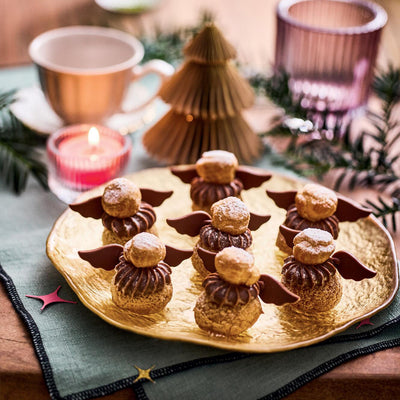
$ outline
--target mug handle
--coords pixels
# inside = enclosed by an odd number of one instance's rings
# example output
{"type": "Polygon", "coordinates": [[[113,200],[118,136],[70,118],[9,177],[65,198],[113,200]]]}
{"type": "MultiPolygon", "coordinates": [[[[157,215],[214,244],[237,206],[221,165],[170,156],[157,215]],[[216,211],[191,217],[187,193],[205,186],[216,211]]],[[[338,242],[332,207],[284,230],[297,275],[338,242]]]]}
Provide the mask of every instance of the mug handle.
{"type": "MultiPolygon", "coordinates": [[[[142,65],[136,65],[132,70],[133,76],[131,81],[136,81],[140,79],[149,74],[153,73],[159,76],[160,78],[159,88],[175,71],[174,67],[170,64],[162,60],[158,59],[153,59],[142,65]]],[[[158,89],[151,96],[142,103],[133,107],[128,109],[121,110],[119,111],[125,114],[135,112],[140,110],[146,106],[150,103],[157,97],[158,93],[158,89]]]]}

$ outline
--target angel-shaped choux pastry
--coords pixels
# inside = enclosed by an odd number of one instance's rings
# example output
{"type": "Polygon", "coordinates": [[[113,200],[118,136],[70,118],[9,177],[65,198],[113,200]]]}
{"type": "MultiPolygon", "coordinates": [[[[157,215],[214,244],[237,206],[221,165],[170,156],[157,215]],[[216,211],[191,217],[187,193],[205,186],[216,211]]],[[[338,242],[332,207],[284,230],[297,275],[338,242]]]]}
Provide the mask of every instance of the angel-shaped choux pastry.
{"type": "Polygon", "coordinates": [[[247,190],[260,185],[271,178],[271,174],[264,172],[257,172],[253,169],[242,166],[238,166],[238,161],[234,154],[223,150],[214,150],[203,153],[201,158],[193,165],[182,167],[170,167],[171,172],[178,177],[185,183],[191,184],[190,195],[192,202],[192,209],[210,212],[210,208],[212,204],[224,198],[231,196],[241,198],[241,193],[243,189],[247,190]]]}
{"type": "MultiPolygon", "coordinates": [[[[305,185],[302,189],[283,192],[278,192],[267,190],[267,195],[272,198],[278,207],[283,208],[287,210],[286,218],[282,225],[299,232],[307,228],[317,228],[328,232],[332,235],[334,239],[337,239],[339,231],[339,222],[347,221],[353,222],[361,218],[367,217],[371,212],[371,210],[364,208],[349,200],[342,197],[338,197],[335,192],[323,186],[311,183],[305,185]]],[[[282,235],[278,233],[276,244],[281,250],[290,254],[291,250],[287,245],[282,235]]]]}
{"type": "Polygon", "coordinates": [[[335,251],[335,245],[332,235],[328,232],[319,229],[307,228],[299,233],[281,225],[280,230],[289,247],[293,248],[293,255],[285,259],[282,271],[282,283],[292,292],[300,296],[300,301],[294,306],[306,312],[321,312],[330,310],[338,304],[342,295],[342,287],[340,275],[346,279],[360,280],[373,277],[377,274],[365,266],[351,254],[345,251],[335,251]]]}
{"type": "Polygon", "coordinates": [[[116,243],[123,244],[137,234],[143,232],[157,233],[154,225],[156,220],[156,214],[153,208],[162,204],[168,198],[172,195],[173,191],[168,191],[164,192],[140,188],[133,182],[125,178],[116,178],[108,183],[105,187],[102,195],[95,197],[83,202],[70,204],[69,207],[73,210],[78,212],[84,217],[91,217],[97,219],[101,218],[104,227],[103,238],[103,244],[116,243]]]}
{"type": "Polygon", "coordinates": [[[111,285],[112,300],[120,307],[138,314],[151,314],[161,311],[171,299],[173,291],[171,280],[171,266],[177,266],[185,259],[190,258],[192,250],[181,250],[170,246],[164,245],[158,237],[152,234],[144,232],[135,236],[122,246],[118,244],[112,244],[88,251],[78,251],[79,256],[84,260],[89,262],[93,267],[108,270],[116,269],[111,285]]]}
{"type": "Polygon", "coordinates": [[[200,235],[199,239],[195,246],[192,258],[192,263],[194,267],[202,276],[206,276],[208,272],[204,266],[202,261],[198,254],[198,248],[202,248],[216,253],[227,247],[233,246],[244,249],[249,249],[252,244],[252,237],[251,230],[257,230],[259,227],[270,219],[270,215],[260,215],[249,212],[248,208],[242,201],[235,197],[228,197],[215,203],[211,207],[211,215],[203,211],[196,211],[180,218],[172,219],[167,219],[167,223],[174,228],[180,233],[192,236],[200,235]]]}
{"type": "Polygon", "coordinates": [[[212,272],[203,281],[204,291],[200,294],[194,309],[195,321],[201,329],[214,333],[229,336],[237,336],[255,324],[262,312],[260,297],[263,302],[279,305],[298,301],[298,297],[292,293],[270,275],[261,274],[255,265],[253,255],[245,250],[234,247],[227,247],[217,254],[200,249],[199,252],[207,268],[212,272]]]}

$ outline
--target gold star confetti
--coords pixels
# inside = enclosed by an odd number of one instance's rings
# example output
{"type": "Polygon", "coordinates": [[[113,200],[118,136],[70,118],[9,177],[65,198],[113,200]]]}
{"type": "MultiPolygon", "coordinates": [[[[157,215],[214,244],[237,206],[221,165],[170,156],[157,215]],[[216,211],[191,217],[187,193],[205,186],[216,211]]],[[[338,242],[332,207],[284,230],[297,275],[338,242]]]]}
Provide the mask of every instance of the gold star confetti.
{"type": "Polygon", "coordinates": [[[156,383],[155,382],[150,376],[150,374],[151,370],[156,366],[154,365],[152,366],[148,369],[142,369],[138,367],[135,364],[135,367],[139,373],[139,374],[133,383],[135,383],[141,379],[146,379],[152,382],[152,383],[156,383]]]}

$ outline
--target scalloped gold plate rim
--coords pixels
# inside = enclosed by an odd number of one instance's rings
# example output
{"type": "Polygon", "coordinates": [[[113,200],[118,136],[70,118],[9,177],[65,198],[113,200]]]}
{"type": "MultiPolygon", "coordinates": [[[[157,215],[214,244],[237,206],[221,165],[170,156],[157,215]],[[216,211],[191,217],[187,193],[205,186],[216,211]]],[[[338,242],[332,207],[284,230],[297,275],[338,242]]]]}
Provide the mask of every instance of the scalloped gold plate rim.
{"type": "MultiPolygon", "coordinates": [[[[212,335],[198,328],[193,318],[193,309],[197,297],[201,291],[201,279],[194,270],[189,259],[173,269],[172,278],[174,289],[173,298],[164,311],[147,316],[140,316],[117,307],[112,301],[109,287],[113,272],[108,272],[92,268],[76,254],[78,250],[95,248],[101,246],[103,229],[100,221],[84,218],[68,208],[56,221],[48,237],[46,247],[48,256],[56,268],[63,276],[85,306],[111,325],[143,335],[164,340],[177,340],[234,351],[262,353],[284,351],[311,345],[320,342],[377,313],[389,305],[395,297],[399,284],[398,270],[394,243],[388,232],[374,216],[352,223],[342,223],[336,248],[349,250],[371,268],[377,270],[377,277],[359,282],[343,280],[343,298],[331,313],[305,314],[293,310],[290,306],[278,307],[263,303],[263,313],[255,325],[243,334],[234,338],[212,335]]],[[[274,173],[272,179],[260,187],[243,193],[243,199],[253,212],[272,214],[271,220],[253,234],[254,240],[253,253],[263,273],[269,273],[278,278],[285,255],[276,248],[275,240],[279,224],[283,221],[285,212],[275,206],[265,193],[266,188],[274,190],[288,190],[301,187],[305,182],[274,173]]],[[[156,226],[160,237],[164,242],[183,248],[191,248],[196,241],[185,235],[179,235],[165,223],[165,218],[181,216],[191,211],[191,204],[189,196],[189,185],[185,185],[165,168],[157,168],[140,171],[127,176],[141,186],[161,190],[174,189],[174,195],[158,208],[156,226]]],[[[80,199],[85,199],[102,192],[102,186],[80,195],[80,199]]]]}

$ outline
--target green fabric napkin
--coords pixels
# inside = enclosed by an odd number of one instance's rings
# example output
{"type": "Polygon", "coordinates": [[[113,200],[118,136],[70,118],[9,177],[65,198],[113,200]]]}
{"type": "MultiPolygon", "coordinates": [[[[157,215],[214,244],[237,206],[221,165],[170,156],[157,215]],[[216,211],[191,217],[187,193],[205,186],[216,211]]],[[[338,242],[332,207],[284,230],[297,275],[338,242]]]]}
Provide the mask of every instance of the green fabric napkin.
{"type": "MultiPolygon", "coordinates": [[[[201,399],[205,397],[223,399],[277,399],[290,393],[303,384],[347,360],[368,353],[400,344],[400,296],[388,308],[372,318],[373,326],[365,325],[358,329],[354,326],[347,331],[321,344],[288,352],[260,355],[227,352],[209,347],[180,342],[158,340],[124,331],[108,324],[84,307],[46,256],[45,243],[53,223],[67,207],[52,194],[44,191],[34,182],[30,182],[27,191],[18,197],[0,186],[0,264],[0,277],[15,307],[30,331],[50,394],[53,399],[87,399],[111,393],[123,388],[132,386],[136,392],[138,399],[201,399]],[[54,291],[61,284],[59,295],[64,299],[74,301],[78,304],[58,303],[41,312],[41,302],[25,295],[43,295],[54,291]],[[155,383],[146,380],[134,381],[139,376],[136,367],[143,369],[152,368],[150,375],[155,383]]],[[[145,154],[136,136],[129,172],[156,165],[145,154]]],[[[264,157],[257,166],[268,168],[268,158],[264,157]]],[[[0,73],[0,83],[5,80],[6,73],[0,73]]]]}

